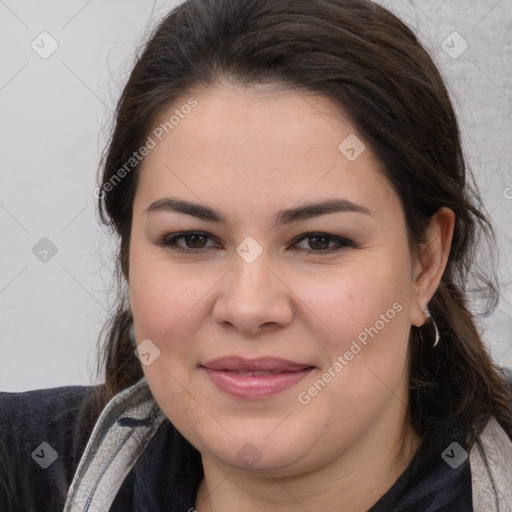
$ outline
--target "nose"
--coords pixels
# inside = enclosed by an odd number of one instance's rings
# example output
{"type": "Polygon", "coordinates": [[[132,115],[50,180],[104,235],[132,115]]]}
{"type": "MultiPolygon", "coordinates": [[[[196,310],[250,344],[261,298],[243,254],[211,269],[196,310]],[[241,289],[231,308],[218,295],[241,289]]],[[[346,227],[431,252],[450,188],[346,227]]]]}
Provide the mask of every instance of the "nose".
{"type": "Polygon", "coordinates": [[[293,293],[279,272],[271,268],[269,260],[264,251],[256,260],[249,263],[242,258],[235,254],[233,267],[223,280],[213,311],[214,321],[224,327],[232,326],[242,333],[254,335],[260,332],[284,327],[291,322],[293,315],[293,293]]]}

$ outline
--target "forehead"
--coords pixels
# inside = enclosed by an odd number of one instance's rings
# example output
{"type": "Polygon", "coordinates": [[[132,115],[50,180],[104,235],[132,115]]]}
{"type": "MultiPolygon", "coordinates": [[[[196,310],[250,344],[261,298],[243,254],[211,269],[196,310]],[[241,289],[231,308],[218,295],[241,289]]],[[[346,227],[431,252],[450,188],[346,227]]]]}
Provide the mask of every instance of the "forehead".
{"type": "MultiPolygon", "coordinates": [[[[205,151],[213,149],[219,158],[222,151],[235,155],[240,152],[263,156],[266,162],[278,154],[291,160],[304,157],[308,160],[316,158],[312,150],[323,151],[329,146],[337,149],[340,136],[347,135],[355,131],[347,115],[333,102],[327,98],[313,93],[301,92],[282,86],[268,84],[251,87],[242,87],[226,82],[220,82],[194,95],[198,104],[189,113],[181,116],[177,125],[163,134],[164,142],[185,143],[189,145],[190,156],[196,150],[205,151]],[[233,145],[233,140],[240,144],[233,145]]],[[[185,98],[176,102],[161,115],[155,124],[165,127],[165,122],[170,119],[170,115],[184,109],[185,98]]]]}
{"type": "Polygon", "coordinates": [[[376,201],[393,192],[381,169],[380,163],[365,144],[347,115],[328,98],[283,88],[269,87],[242,88],[232,84],[220,83],[208,89],[189,95],[197,102],[193,109],[183,108],[188,99],[177,101],[158,117],[151,135],[156,145],[144,159],[137,194],[146,204],[165,195],[181,195],[194,200],[205,198],[244,201],[247,206],[263,203],[270,208],[274,203],[293,205],[303,197],[312,200],[338,192],[347,199],[376,201]]]}

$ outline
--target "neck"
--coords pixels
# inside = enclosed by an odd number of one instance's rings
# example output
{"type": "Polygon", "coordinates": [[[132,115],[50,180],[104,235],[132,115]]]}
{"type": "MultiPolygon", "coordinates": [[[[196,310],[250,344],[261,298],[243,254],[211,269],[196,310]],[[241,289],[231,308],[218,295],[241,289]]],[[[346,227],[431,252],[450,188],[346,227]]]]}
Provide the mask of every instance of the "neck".
{"type": "Polygon", "coordinates": [[[341,502],[344,512],[366,512],[389,489],[408,466],[421,443],[421,439],[410,426],[402,427],[388,423],[389,428],[375,428],[363,439],[358,440],[358,444],[339,457],[319,468],[291,476],[279,474],[277,470],[269,469],[251,473],[221,464],[216,460],[203,456],[204,477],[197,492],[195,508],[197,512],[211,512],[226,511],[255,512],[267,509],[280,512],[315,510],[339,512],[341,502]],[[382,441],[388,439],[389,443],[382,441]]]}

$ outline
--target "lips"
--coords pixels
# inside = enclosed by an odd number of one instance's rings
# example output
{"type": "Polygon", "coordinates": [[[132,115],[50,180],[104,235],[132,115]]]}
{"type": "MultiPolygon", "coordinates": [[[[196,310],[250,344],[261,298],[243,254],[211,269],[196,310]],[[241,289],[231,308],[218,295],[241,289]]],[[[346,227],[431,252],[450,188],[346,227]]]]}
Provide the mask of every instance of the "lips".
{"type": "Polygon", "coordinates": [[[310,364],[303,364],[277,358],[267,358],[249,359],[234,356],[215,359],[203,364],[204,367],[214,370],[239,371],[259,371],[272,372],[299,371],[311,366],[310,364]]]}
{"type": "Polygon", "coordinates": [[[235,356],[220,358],[206,362],[200,366],[207,374],[215,386],[221,391],[237,398],[254,399],[267,398],[287,389],[296,384],[314,369],[313,365],[275,358],[269,358],[247,359],[235,356]]]}

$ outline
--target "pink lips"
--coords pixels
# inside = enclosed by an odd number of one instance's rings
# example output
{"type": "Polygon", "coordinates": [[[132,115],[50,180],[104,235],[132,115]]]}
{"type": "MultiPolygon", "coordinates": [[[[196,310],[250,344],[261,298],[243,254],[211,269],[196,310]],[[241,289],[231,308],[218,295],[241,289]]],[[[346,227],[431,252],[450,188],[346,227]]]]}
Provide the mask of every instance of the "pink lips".
{"type": "Polygon", "coordinates": [[[235,356],[231,356],[213,360],[201,365],[218,389],[237,398],[254,399],[260,399],[272,396],[292,386],[300,381],[314,368],[310,365],[303,364],[276,358],[262,358],[250,360],[235,356]]]}

